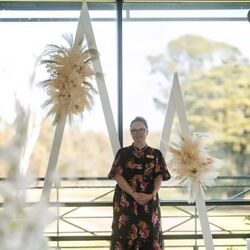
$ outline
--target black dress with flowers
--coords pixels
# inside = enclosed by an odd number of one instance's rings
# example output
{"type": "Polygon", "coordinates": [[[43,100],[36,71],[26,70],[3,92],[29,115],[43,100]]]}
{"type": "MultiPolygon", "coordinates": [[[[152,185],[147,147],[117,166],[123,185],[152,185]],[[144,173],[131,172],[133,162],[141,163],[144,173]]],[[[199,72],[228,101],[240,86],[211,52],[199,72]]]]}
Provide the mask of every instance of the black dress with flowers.
{"type": "MultiPolygon", "coordinates": [[[[113,201],[113,217],[111,243],[111,250],[158,250],[163,249],[163,244],[161,226],[161,218],[158,194],[145,205],[141,205],[136,202],[133,197],[124,191],[117,185],[116,186],[113,201]]],[[[108,176],[110,180],[117,174],[122,175],[133,189],[138,192],[147,193],[152,193],[154,189],[154,180],[158,175],[162,175],[163,180],[168,180],[170,177],[164,158],[159,150],[146,146],[143,150],[139,151],[132,145],[131,146],[120,149],[117,153],[110,172],[108,176]]]]}

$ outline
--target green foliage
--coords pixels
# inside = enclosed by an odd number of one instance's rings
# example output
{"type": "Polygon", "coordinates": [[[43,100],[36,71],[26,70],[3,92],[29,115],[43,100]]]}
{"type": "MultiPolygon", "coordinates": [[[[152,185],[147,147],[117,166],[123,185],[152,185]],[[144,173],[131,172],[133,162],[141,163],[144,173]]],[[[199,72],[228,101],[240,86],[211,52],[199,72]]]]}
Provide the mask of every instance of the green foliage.
{"type": "MultiPolygon", "coordinates": [[[[58,160],[57,172],[62,176],[74,177],[77,176],[93,177],[100,176],[107,176],[108,172],[110,169],[113,159],[112,149],[107,135],[102,133],[96,133],[91,131],[87,132],[82,132],[79,128],[69,127],[65,130],[58,160]]],[[[44,121],[42,125],[40,136],[31,158],[30,165],[34,172],[39,176],[45,176],[50,151],[53,138],[53,128],[50,121],[44,121]]]]}
{"type": "MultiPolygon", "coordinates": [[[[69,127],[65,131],[58,161],[57,172],[62,176],[67,176],[71,177],[80,176],[107,176],[112,164],[113,158],[112,150],[108,136],[102,133],[88,132],[83,132],[78,129],[69,127]]],[[[29,167],[36,176],[44,177],[46,172],[52,143],[54,134],[54,128],[50,121],[46,120],[42,122],[40,135],[31,156],[29,167]]],[[[13,163],[13,154],[10,154],[11,151],[15,151],[16,146],[13,142],[15,139],[15,135],[7,128],[6,128],[0,132],[0,176],[5,177],[9,169],[13,163]]]]}
{"type": "Polygon", "coordinates": [[[245,217],[245,221],[247,221],[246,224],[249,225],[250,225],[250,215],[245,217]]]}
{"type": "Polygon", "coordinates": [[[178,72],[179,76],[183,76],[184,77],[191,74],[197,74],[197,73],[215,66],[221,65],[225,62],[229,61],[240,62],[247,60],[242,57],[239,49],[226,43],[213,41],[196,35],[186,35],[174,40],[170,41],[167,46],[166,53],[158,55],[148,56],[148,59],[151,64],[153,72],[160,71],[166,77],[172,79],[173,72],[178,72]]]}
{"type": "Polygon", "coordinates": [[[212,129],[216,136],[216,140],[222,144],[230,144],[234,152],[240,152],[242,145],[245,145],[245,151],[250,154],[250,148],[248,144],[250,137],[250,74],[249,67],[244,65],[236,67],[233,65],[225,65],[220,67],[216,67],[198,77],[190,78],[183,83],[183,87],[187,109],[190,114],[190,122],[195,129],[202,130],[212,129]]]}
{"type": "MultiPolygon", "coordinates": [[[[167,47],[167,54],[164,56],[148,57],[154,71],[158,71],[164,74],[168,73],[172,78],[173,72],[173,68],[177,69],[181,74],[180,80],[189,122],[192,131],[206,132],[210,132],[215,139],[214,146],[214,152],[221,158],[227,158],[231,165],[235,165],[223,173],[248,174],[249,172],[247,161],[250,157],[250,144],[249,146],[250,135],[250,65],[237,48],[225,43],[216,42],[197,36],[189,35],[170,42],[167,47]],[[175,68],[173,65],[170,61],[175,62],[175,68]]],[[[158,107],[160,107],[159,103],[163,106],[162,100],[156,98],[155,100],[158,107]]],[[[168,91],[163,88],[162,92],[168,91]]]]}

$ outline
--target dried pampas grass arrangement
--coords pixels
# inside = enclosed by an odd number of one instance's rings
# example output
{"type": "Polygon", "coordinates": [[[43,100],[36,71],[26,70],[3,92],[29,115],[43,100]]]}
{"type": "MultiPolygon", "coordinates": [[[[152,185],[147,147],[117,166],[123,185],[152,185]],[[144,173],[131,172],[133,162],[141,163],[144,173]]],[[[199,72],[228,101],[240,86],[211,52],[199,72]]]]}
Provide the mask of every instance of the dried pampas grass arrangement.
{"type": "Polygon", "coordinates": [[[73,115],[81,114],[86,108],[90,109],[93,103],[93,94],[97,92],[91,84],[92,77],[96,75],[93,69],[92,62],[97,58],[98,54],[95,49],[86,49],[83,45],[83,40],[78,47],[73,45],[73,35],[64,35],[64,39],[68,42],[68,47],[53,45],[48,45],[44,53],[44,56],[49,56],[49,59],[41,61],[41,64],[46,64],[47,71],[50,75],[50,78],[42,82],[41,84],[46,90],[49,96],[43,105],[45,107],[50,107],[47,116],[53,116],[53,124],[56,124],[68,115],[71,122],[73,115]]]}
{"type": "Polygon", "coordinates": [[[214,184],[214,179],[218,176],[218,172],[221,165],[221,161],[213,157],[209,156],[207,146],[208,138],[208,134],[195,134],[191,137],[185,137],[180,134],[180,142],[175,146],[169,146],[170,160],[169,164],[172,177],[169,184],[178,185],[184,185],[188,187],[189,197],[188,201],[191,202],[195,201],[196,197],[196,192],[194,189],[198,184],[202,184],[201,185],[203,189],[214,184]]]}

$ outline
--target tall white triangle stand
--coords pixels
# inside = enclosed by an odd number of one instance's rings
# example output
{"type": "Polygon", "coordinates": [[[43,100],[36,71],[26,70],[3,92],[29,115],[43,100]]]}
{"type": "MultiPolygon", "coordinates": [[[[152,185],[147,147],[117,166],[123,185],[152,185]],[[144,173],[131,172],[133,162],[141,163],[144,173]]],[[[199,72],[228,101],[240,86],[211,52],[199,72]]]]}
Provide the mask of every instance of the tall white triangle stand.
{"type": "MultiPolygon", "coordinates": [[[[98,72],[98,77],[96,77],[97,86],[100,97],[105,119],[112,148],[114,155],[120,147],[118,136],[116,129],[112,111],[109,99],[104,77],[101,64],[99,56],[96,61],[92,63],[95,71],[98,72]]],[[[58,159],[59,154],[65,126],[66,118],[65,118],[57,124],[56,127],[53,141],[46,173],[41,199],[49,202],[50,195],[53,182],[53,178],[55,171],[58,159]]],[[[88,48],[97,49],[94,35],[91,23],[86,1],[83,1],[74,42],[74,46],[79,46],[84,36],[86,37],[88,48]]]]}
{"type": "MultiPolygon", "coordinates": [[[[189,137],[190,133],[186,115],[183,99],[179,82],[177,73],[175,73],[174,76],[169,98],[169,99],[165,116],[164,124],[160,142],[160,149],[163,155],[167,154],[166,153],[172,127],[175,112],[177,112],[181,133],[185,137],[189,137]]],[[[214,250],[213,240],[208,219],[203,190],[200,184],[198,182],[194,187],[196,194],[196,205],[200,220],[203,237],[205,244],[206,250],[214,250]]]]}

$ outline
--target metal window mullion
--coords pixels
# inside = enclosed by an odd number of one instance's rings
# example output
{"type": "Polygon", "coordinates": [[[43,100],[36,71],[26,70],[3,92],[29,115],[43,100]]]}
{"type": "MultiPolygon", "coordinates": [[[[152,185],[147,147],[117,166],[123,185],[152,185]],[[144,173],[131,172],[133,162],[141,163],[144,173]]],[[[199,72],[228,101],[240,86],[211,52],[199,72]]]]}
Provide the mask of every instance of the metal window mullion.
{"type": "Polygon", "coordinates": [[[122,17],[123,5],[123,0],[117,0],[117,66],[118,70],[117,75],[118,73],[118,134],[121,147],[123,146],[123,71],[122,54],[123,46],[122,42],[122,38],[123,32],[122,33],[123,23],[122,17]]]}

